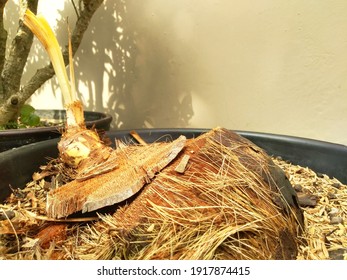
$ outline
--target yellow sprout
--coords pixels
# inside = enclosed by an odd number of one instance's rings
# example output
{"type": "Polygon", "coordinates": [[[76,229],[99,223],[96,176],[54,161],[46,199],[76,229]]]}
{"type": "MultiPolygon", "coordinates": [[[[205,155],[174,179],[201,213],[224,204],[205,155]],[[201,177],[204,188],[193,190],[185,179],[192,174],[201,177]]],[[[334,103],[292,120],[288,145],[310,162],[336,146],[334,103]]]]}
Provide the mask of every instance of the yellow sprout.
{"type": "Polygon", "coordinates": [[[48,54],[51,61],[57,77],[63,96],[65,104],[69,104],[78,99],[73,94],[69,80],[66,72],[65,65],[59,44],[51,28],[48,23],[44,17],[40,15],[36,15],[27,9],[25,13],[24,19],[24,23],[34,34],[45,48],[48,54]]]}

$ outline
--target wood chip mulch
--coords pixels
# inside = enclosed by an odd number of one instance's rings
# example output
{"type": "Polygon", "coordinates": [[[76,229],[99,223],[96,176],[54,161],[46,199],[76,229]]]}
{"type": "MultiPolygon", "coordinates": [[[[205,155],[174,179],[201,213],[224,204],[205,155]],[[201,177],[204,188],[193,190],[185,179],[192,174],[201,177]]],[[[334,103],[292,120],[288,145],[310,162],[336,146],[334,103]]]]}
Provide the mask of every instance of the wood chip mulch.
{"type": "Polygon", "coordinates": [[[299,260],[347,260],[347,224],[347,186],[335,178],[331,178],[325,174],[317,173],[310,169],[289,163],[279,158],[273,159],[286,173],[299,198],[299,203],[304,212],[305,225],[304,239],[308,245],[301,245],[299,251],[297,258],[299,260]]]}

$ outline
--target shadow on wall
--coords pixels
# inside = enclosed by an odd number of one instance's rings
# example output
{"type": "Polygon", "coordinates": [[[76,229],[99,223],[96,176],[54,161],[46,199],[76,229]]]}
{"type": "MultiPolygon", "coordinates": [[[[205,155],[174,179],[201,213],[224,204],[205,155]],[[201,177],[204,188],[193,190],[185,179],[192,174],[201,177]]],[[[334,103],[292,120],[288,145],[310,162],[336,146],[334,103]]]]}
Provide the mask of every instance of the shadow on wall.
{"type": "Polygon", "coordinates": [[[88,88],[89,96],[88,101],[84,103],[87,110],[95,110],[110,113],[113,117],[112,128],[123,129],[154,127],[187,127],[193,115],[191,94],[194,90],[192,75],[193,71],[186,61],[190,61],[194,59],[192,51],[186,46],[181,46],[188,50],[177,55],[170,48],[170,43],[174,38],[164,41],[159,41],[157,32],[162,32],[166,29],[167,34],[172,34],[170,22],[161,22],[161,26],[150,26],[142,15],[146,1],[136,1],[129,8],[123,0],[107,1],[99,9],[94,16],[88,31],[85,36],[75,59],[76,67],[76,80],[88,88]],[[181,57],[183,53],[187,57],[181,57]]]}

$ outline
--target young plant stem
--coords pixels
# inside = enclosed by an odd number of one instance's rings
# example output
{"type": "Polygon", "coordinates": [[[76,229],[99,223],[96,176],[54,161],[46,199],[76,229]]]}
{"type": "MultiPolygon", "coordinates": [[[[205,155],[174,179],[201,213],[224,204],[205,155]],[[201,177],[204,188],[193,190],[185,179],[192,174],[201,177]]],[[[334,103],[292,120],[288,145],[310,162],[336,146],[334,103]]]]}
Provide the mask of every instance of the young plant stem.
{"type": "Polygon", "coordinates": [[[69,165],[78,168],[83,161],[82,167],[89,166],[88,162],[93,162],[89,157],[93,154],[94,158],[103,159],[107,159],[110,153],[110,149],[103,144],[96,131],[86,129],[84,118],[82,103],[78,100],[75,85],[72,48],[70,32],[68,29],[69,37],[70,80],[70,82],[68,76],[60,47],[54,33],[48,23],[42,15],[36,15],[27,9],[24,19],[24,23],[34,33],[46,50],[52,63],[54,69],[62,92],[67,117],[66,130],[63,134],[61,140],[58,144],[58,148],[60,153],[60,158],[69,165]],[[103,153],[102,158],[95,155],[99,153],[103,153]]]}

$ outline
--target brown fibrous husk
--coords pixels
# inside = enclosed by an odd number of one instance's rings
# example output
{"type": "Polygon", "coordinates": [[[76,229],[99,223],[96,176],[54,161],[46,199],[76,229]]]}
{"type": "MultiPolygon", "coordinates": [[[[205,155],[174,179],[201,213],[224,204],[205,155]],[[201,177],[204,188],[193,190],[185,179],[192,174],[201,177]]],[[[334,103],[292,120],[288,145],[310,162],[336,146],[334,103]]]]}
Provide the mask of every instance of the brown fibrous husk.
{"type": "MultiPolygon", "coordinates": [[[[216,131],[210,132],[209,137],[192,141],[187,146],[181,158],[190,153],[189,165],[184,174],[176,174],[175,169],[180,159],[161,172],[141,193],[131,204],[123,207],[112,215],[101,216],[101,220],[83,234],[83,246],[76,249],[81,259],[192,259],[286,259],[295,258],[297,251],[296,238],[301,229],[294,211],[287,214],[273,202],[274,191],[257,172],[253,172],[240,161],[239,155],[254,145],[236,138],[233,147],[222,144],[225,137],[235,135],[224,131],[216,131]],[[101,252],[92,250],[97,244],[105,249],[101,252]],[[92,233],[101,232],[100,236],[92,233]]],[[[268,158],[259,148],[254,154],[253,160],[270,176],[267,171],[268,158]]]]}

